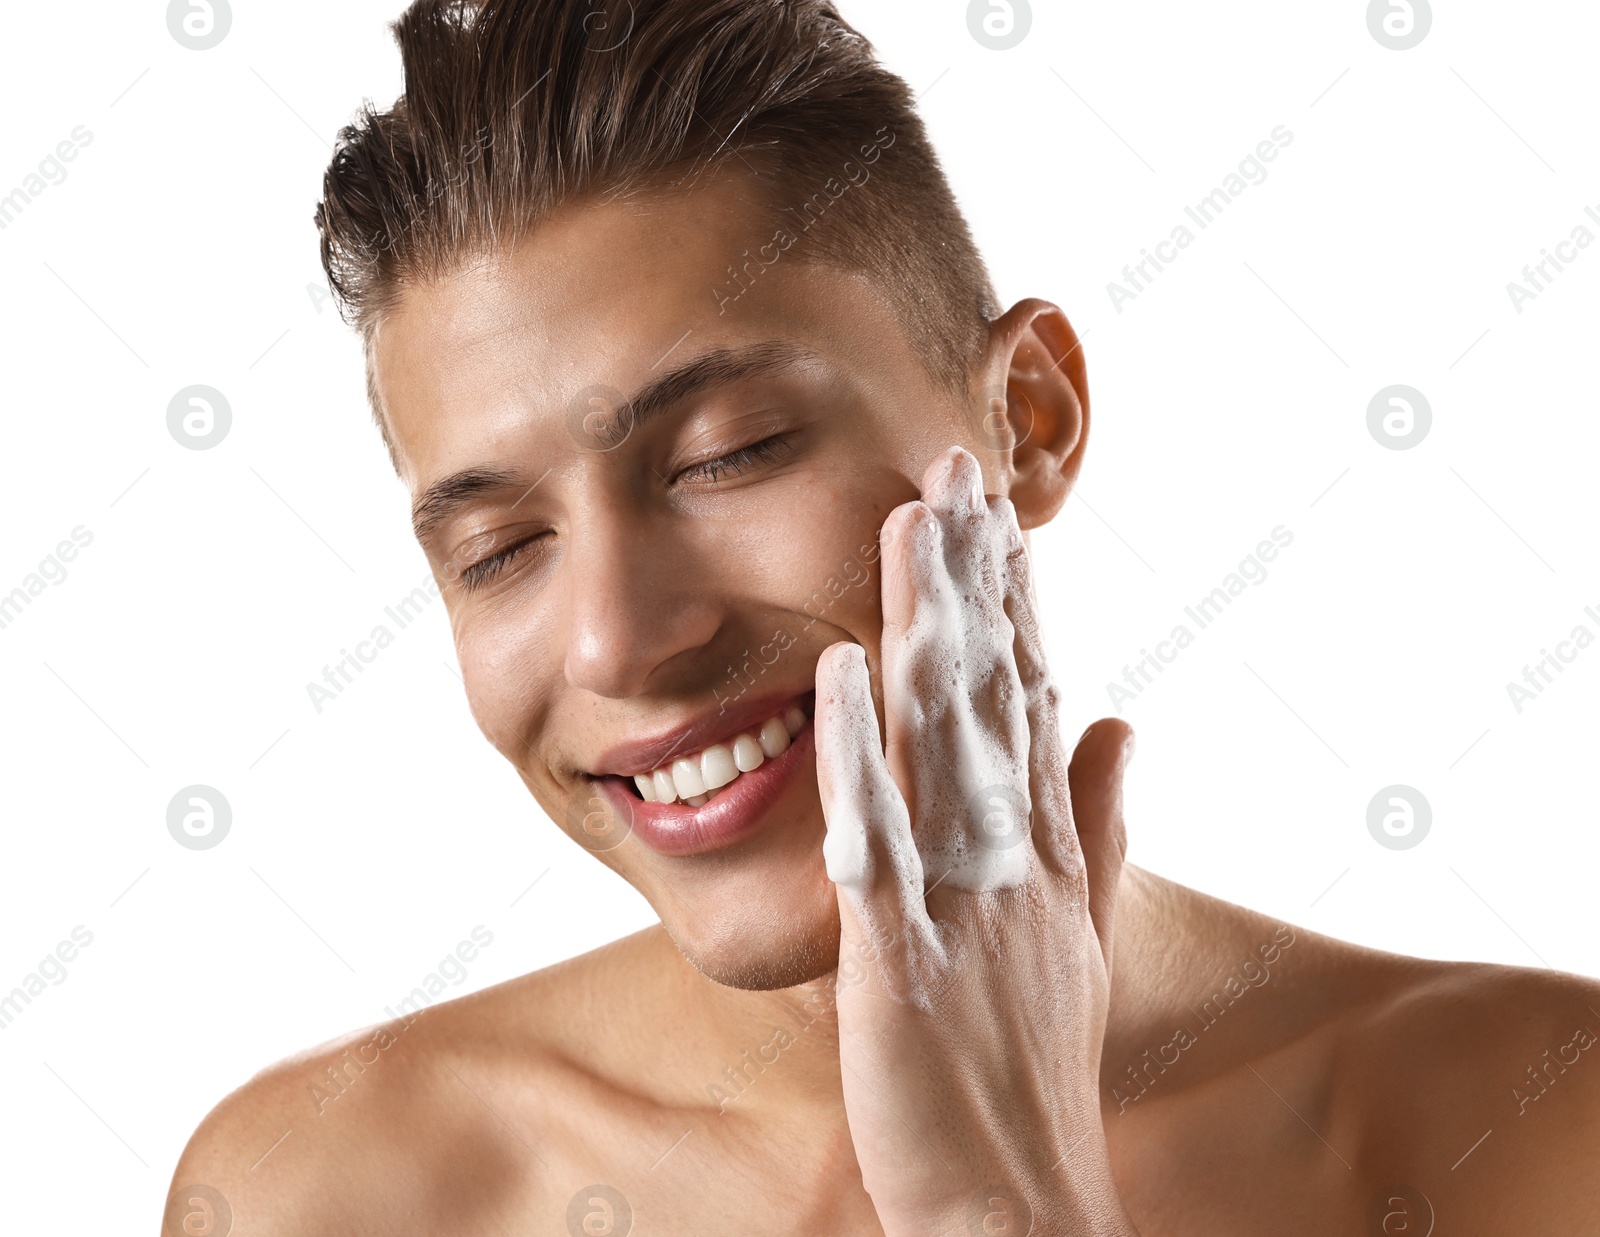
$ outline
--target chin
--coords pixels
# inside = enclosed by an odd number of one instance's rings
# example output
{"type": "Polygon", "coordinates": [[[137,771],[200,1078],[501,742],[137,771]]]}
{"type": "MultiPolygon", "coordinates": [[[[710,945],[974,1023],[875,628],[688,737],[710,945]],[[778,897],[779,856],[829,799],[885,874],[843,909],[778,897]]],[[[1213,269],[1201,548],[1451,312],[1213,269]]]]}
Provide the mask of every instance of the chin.
{"type": "Polygon", "coordinates": [[[826,829],[813,780],[806,799],[739,845],[702,855],[675,859],[636,880],[633,873],[623,872],[650,901],[666,931],[684,958],[709,980],[726,987],[759,991],[791,988],[827,975],[838,969],[840,934],[837,893],[827,874],[821,851],[826,829]]]}
{"type": "Polygon", "coordinates": [[[769,890],[764,898],[727,902],[712,908],[686,907],[662,915],[663,925],[680,952],[700,973],[719,985],[746,990],[771,990],[791,988],[825,976],[837,969],[840,934],[836,895],[824,876],[820,889],[798,888],[792,879],[780,895],[769,890]]]}

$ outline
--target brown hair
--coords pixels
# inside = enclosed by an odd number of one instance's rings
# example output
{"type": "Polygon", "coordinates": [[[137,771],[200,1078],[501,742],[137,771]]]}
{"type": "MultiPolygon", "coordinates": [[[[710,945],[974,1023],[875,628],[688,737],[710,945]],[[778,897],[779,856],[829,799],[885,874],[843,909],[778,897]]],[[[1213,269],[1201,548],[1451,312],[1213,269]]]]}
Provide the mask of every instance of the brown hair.
{"type": "MultiPolygon", "coordinates": [[[[340,135],[316,213],[324,267],[342,313],[369,341],[371,324],[410,282],[426,281],[525,232],[567,200],[691,184],[694,178],[737,157],[757,177],[774,209],[775,227],[788,227],[797,257],[866,273],[884,293],[934,380],[959,393],[997,305],[988,275],[929,143],[906,82],[877,63],[869,42],[843,21],[829,0],[417,0],[393,26],[404,64],[404,93],[389,111],[364,110],[340,135]]],[[[727,296],[742,288],[746,276],[730,267],[727,296]]]]}

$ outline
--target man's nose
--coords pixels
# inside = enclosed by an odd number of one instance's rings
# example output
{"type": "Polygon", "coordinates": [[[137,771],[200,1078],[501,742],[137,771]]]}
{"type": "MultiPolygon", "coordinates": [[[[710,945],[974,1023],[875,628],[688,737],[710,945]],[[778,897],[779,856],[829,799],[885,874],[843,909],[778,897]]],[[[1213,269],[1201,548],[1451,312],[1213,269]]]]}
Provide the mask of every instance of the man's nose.
{"type": "Polygon", "coordinates": [[[676,657],[711,643],[721,623],[714,569],[685,557],[684,543],[667,535],[660,516],[647,521],[599,521],[573,530],[563,573],[568,594],[565,674],[571,685],[607,698],[627,698],[645,691],[653,673],[676,657]]]}

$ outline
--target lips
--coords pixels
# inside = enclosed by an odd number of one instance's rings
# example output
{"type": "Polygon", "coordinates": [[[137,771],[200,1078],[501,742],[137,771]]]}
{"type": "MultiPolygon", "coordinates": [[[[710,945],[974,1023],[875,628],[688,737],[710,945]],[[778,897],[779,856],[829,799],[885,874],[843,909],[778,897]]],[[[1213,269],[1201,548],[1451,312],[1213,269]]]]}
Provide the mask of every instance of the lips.
{"type": "Polygon", "coordinates": [[[697,754],[722,741],[731,748],[737,736],[745,732],[755,733],[770,718],[782,719],[790,708],[798,708],[808,717],[814,706],[814,690],[795,694],[769,695],[727,706],[718,711],[648,736],[613,746],[600,753],[592,766],[595,777],[611,775],[628,778],[651,774],[678,759],[697,754]]]}
{"type": "Polygon", "coordinates": [[[698,807],[681,802],[651,802],[641,799],[631,779],[613,774],[593,779],[619,819],[632,834],[660,855],[678,857],[706,853],[728,847],[756,832],[779,797],[814,764],[813,722],[808,718],[780,755],[765,760],[758,768],[743,773],[698,807]]]}
{"type": "Polygon", "coordinates": [[[805,709],[792,703],[778,716],[769,717],[757,727],[746,729],[729,741],[716,742],[700,751],[678,757],[649,774],[636,774],[633,780],[642,801],[669,803],[680,800],[691,807],[699,807],[741,777],[758,769],[769,759],[775,759],[786,750],[807,721],[805,709]]]}

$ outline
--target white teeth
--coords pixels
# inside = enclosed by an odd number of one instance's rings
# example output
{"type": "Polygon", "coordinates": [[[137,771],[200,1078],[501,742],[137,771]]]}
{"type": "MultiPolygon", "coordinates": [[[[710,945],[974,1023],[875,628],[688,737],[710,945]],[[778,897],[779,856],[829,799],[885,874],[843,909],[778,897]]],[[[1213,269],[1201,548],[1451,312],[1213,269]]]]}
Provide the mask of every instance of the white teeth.
{"type": "Polygon", "coordinates": [[[732,751],[733,758],[736,768],[741,772],[750,772],[758,768],[765,761],[765,756],[758,742],[748,734],[741,734],[735,739],[732,751]]]}
{"type": "Polygon", "coordinates": [[[687,758],[681,758],[674,761],[671,767],[671,774],[677,790],[678,796],[686,800],[692,796],[702,794],[707,790],[701,775],[698,762],[687,758]]]}
{"type": "Polygon", "coordinates": [[[790,745],[790,736],[783,722],[777,718],[772,718],[763,724],[758,736],[758,741],[765,755],[769,758],[774,758],[782,754],[790,745]]]}
{"type": "Polygon", "coordinates": [[[643,802],[670,803],[681,801],[691,807],[699,807],[742,774],[751,772],[786,751],[808,720],[800,706],[790,706],[782,715],[767,719],[757,731],[739,734],[731,741],[712,744],[695,755],[678,758],[651,773],[635,775],[634,781],[643,802]]]}
{"type": "Polygon", "coordinates": [[[739,774],[730,747],[719,743],[702,750],[700,761],[701,776],[706,789],[714,791],[732,782],[739,774]]]}

